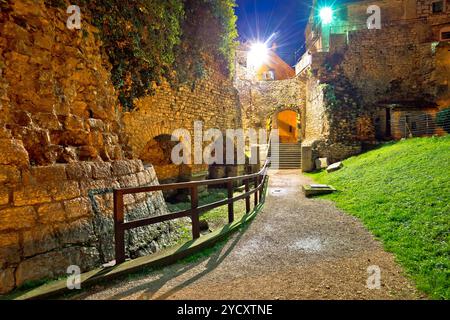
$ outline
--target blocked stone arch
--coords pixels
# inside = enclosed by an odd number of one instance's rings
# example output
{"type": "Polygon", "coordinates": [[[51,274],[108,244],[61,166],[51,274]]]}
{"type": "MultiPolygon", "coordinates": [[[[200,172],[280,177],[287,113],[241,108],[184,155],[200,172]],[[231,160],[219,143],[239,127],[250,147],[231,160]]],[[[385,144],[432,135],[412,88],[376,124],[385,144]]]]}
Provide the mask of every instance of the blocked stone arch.
{"type": "Polygon", "coordinates": [[[155,166],[164,165],[168,165],[172,163],[171,158],[171,152],[174,146],[180,142],[178,141],[172,141],[172,134],[159,134],[148,141],[142,151],[139,157],[144,163],[151,164],[155,166]]]}
{"type": "MultiPolygon", "coordinates": [[[[139,158],[143,161],[144,165],[150,165],[154,167],[158,179],[160,183],[173,183],[182,181],[183,174],[188,170],[188,165],[183,164],[181,165],[174,164],[171,157],[173,148],[180,143],[182,139],[178,139],[172,142],[172,131],[165,130],[154,135],[144,143],[144,147],[140,151],[139,158]]],[[[192,138],[193,134],[190,132],[192,138]]]]}

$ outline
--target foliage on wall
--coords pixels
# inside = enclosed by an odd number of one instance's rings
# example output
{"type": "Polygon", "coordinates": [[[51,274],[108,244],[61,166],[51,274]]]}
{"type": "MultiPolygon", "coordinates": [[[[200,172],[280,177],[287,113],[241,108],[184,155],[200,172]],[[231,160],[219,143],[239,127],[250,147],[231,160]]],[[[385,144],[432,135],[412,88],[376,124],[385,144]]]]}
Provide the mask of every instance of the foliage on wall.
{"type": "MultiPolygon", "coordinates": [[[[133,100],[151,93],[153,82],[160,83],[164,78],[175,84],[191,83],[205,75],[206,56],[210,55],[220,64],[224,73],[231,74],[237,35],[236,26],[236,17],[234,13],[235,0],[80,0],[79,4],[84,10],[88,11],[93,24],[98,27],[105,51],[112,65],[112,80],[119,93],[119,99],[125,109],[133,109],[133,100]]],[[[47,5],[64,8],[68,4],[63,0],[46,0],[47,5]]]]}
{"type": "Polygon", "coordinates": [[[234,13],[234,9],[236,5],[235,0],[184,0],[185,16],[182,27],[183,32],[181,44],[177,49],[176,69],[177,73],[177,80],[182,83],[189,82],[193,82],[204,75],[206,60],[204,54],[208,52],[220,66],[223,73],[229,75],[233,74],[234,68],[234,58],[237,45],[236,39],[238,36],[236,25],[237,18],[234,13]]]}

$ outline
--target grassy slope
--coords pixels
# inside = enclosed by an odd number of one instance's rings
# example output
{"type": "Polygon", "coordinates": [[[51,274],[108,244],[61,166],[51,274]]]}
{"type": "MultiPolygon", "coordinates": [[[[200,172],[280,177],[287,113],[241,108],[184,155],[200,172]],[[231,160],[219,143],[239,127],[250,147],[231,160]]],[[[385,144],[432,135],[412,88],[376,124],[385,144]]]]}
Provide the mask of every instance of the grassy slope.
{"type": "Polygon", "coordinates": [[[450,136],[438,138],[418,138],[387,145],[362,155],[344,161],[345,168],[340,171],[329,174],[323,172],[309,175],[318,182],[334,185],[340,192],[325,197],[336,202],[340,208],[360,218],[372,233],[382,240],[386,249],[396,255],[398,261],[416,282],[418,288],[436,299],[450,299],[450,136]]]}

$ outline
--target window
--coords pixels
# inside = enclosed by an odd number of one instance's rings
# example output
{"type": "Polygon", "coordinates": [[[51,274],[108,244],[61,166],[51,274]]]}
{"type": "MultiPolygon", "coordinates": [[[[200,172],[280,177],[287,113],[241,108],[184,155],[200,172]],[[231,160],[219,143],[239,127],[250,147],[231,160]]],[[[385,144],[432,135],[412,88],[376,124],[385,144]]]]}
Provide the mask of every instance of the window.
{"type": "Polygon", "coordinates": [[[444,11],[444,1],[436,1],[438,2],[433,2],[432,5],[432,13],[443,13],[444,11]]]}
{"type": "Polygon", "coordinates": [[[445,31],[447,32],[442,32],[441,35],[441,40],[444,41],[450,41],[450,31],[445,31]]]}
{"type": "Polygon", "coordinates": [[[440,35],[440,41],[450,41],[450,27],[446,27],[442,29],[441,28],[440,35]]]}

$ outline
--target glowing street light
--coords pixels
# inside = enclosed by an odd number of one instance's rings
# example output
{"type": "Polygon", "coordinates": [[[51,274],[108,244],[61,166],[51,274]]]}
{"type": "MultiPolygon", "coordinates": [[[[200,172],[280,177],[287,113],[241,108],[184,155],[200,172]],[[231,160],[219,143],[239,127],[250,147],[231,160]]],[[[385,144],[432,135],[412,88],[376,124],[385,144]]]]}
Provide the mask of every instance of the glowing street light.
{"type": "Polygon", "coordinates": [[[257,69],[267,62],[269,54],[268,52],[269,50],[266,45],[265,43],[258,42],[251,45],[250,50],[247,55],[247,63],[248,67],[255,69],[257,69]]]}
{"type": "Polygon", "coordinates": [[[321,20],[324,25],[330,24],[332,22],[333,18],[333,11],[331,7],[323,7],[325,8],[321,8],[319,14],[321,20]]]}

